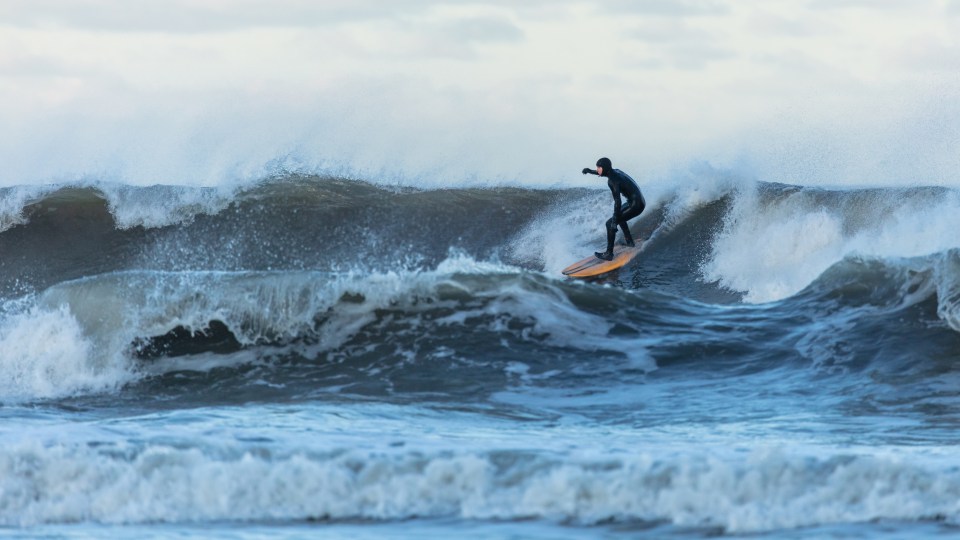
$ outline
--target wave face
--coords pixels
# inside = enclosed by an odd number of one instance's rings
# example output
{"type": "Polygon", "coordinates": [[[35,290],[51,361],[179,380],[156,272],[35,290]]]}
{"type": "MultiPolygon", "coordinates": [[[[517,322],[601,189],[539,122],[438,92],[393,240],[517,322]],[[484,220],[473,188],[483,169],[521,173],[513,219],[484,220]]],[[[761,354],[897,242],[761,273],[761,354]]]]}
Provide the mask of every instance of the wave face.
{"type": "Polygon", "coordinates": [[[830,190],[730,180],[686,183],[648,198],[649,208],[631,227],[644,242],[640,258],[616,274],[595,282],[565,281],[558,270],[601,246],[610,193],[588,189],[465,188],[428,191],[298,175],[241,188],[131,187],[111,183],[0,189],[0,395],[9,443],[0,452],[0,524],[11,527],[82,523],[146,524],[244,520],[528,520],[593,527],[613,522],[678,534],[773,531],[888,520],[909,524],[957,524],[960,482],[949,454],[960,413],[960,236],[960,193],[944,188],[830,190]],[[61,433],[61,421],[85,422],[61,433]]]}

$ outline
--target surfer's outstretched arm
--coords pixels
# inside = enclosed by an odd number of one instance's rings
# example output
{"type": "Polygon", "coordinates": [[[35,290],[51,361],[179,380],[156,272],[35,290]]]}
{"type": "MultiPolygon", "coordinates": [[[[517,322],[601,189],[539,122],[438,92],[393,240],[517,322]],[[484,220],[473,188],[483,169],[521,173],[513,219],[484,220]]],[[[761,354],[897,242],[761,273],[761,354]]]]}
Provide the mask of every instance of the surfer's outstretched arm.
{"type": "Polygon", "coordinates": [[[598,172],[594,169],[589,168],[585,168],[582,170],[582,174],[589,174],[598,175],[598,172]]]}

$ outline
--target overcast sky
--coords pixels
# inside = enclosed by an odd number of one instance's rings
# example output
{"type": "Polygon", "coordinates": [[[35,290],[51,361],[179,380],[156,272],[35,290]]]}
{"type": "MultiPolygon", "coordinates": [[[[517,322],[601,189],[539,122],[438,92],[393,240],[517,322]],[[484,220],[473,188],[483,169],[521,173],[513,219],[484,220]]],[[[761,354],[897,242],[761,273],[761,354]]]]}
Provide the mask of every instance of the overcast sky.
{"type": "Polygon", "coordinates": [[[473,179],[548,184],[583,180],[572,174],[604,154],[637,176],[661,176],[698,161],[770,180],[806,183],[960,183],[960,0],[838,0],[752,1],[701,0],[516,1],[98,0],[2,0],[0,6],[0,150],[0,186],[98,176],[138,183],[217,183],[228,177],[254,177],[275,164],[306,170],[343,170],[371,178],[392,176],[437,184],[473,179]]]}

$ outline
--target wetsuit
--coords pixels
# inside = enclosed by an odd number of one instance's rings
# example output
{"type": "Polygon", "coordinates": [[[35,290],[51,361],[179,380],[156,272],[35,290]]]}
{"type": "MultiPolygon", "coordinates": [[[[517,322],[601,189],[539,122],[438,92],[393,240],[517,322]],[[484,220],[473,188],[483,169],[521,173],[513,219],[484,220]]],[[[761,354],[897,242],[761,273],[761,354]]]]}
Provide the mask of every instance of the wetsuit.
{"type": "MultiPolygon", "coordinates": [[[[624,234],[625,243],[629,246],[633,246],[634,242],[628,226],[627,221],[640,215],[645,208],[645,200],[638,185],[629,175],[618,169],[604,167],[602,176],[607,177],[607,182],[614,199],[614,210],[613,217],[606,222],[607,236],[607,247],[603,257],[597,256],[606,259],[612,258],[612,253],[618,225],[624,234]],[[622,205],[621,196],[627,199],[626,205],[622,205]]],[[[597,174],[595,170],[583,169],[584,174],[597,174]]]]}

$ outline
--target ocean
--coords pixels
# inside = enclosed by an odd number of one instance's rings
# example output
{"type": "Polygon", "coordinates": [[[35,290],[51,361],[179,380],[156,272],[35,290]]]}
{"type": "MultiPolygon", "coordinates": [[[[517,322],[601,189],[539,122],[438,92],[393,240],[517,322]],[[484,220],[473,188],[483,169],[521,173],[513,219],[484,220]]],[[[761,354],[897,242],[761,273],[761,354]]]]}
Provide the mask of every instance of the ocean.
{"type": "Polygon", "coordinates": [[[285,174],[229,187],[141,186],[94,180],[0,188],[0,538],[714,538],[940,538],[960,534],[960,191],[945,187],[813,187],[730,178],[647,189],[648,209],[631,226],[644,245],[637,259],[619,272],[592,283],[565,279],[560,269],[602,247],[611,201],[606,187],[451,187],[428,189],[338,177],[285,174]]]}

